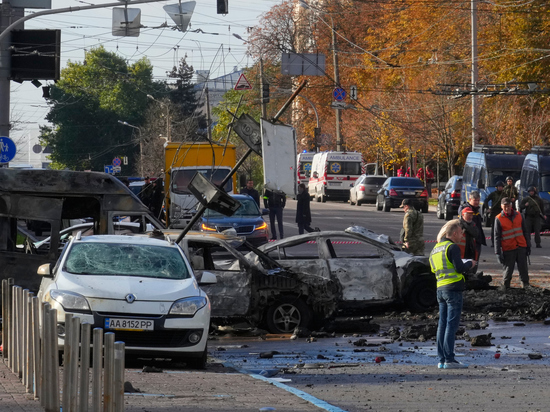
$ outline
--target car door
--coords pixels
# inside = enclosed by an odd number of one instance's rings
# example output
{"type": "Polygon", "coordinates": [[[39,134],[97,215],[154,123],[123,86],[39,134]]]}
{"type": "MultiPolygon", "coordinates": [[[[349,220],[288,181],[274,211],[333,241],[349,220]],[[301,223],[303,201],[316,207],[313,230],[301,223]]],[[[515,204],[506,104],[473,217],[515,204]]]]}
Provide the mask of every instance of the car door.
{"type": "Polygon", "coordinates": [[[204,270],[216,274],[217,282],[213,284],[201,286],[211,301],[212,317],[235,317],[248,315],[251,309],[251,300],[253,284],[253,270],[240,253],[224,242],[187,240],[184,249],[188,254],[189,260],[197,278],[200,279],[204,270]]]}
{"type": "Polygon", "coordinates": [[[313,236],[306,236],[297,241],[286,242],[288,241],[277,242],[275,245],[264,246],[259,249],[266,252],[268,256],[277,261],[278,264],[296,273],[301,273],[314,276],[319,276],[330,280],[330,273],[326,260],[320,257],[317,237],[313,236]]]}
{"type": "Polygon", "coordinates": [[[341,283],[343,303],[352,303],[363,304],[388,302],[394,300],[397,295],[397,274],[393,255],[389,252],[368,241],[346,236],[337,236],[329,238],[324,238],[322,252],[325,256],[331,275],[341,283]]]}

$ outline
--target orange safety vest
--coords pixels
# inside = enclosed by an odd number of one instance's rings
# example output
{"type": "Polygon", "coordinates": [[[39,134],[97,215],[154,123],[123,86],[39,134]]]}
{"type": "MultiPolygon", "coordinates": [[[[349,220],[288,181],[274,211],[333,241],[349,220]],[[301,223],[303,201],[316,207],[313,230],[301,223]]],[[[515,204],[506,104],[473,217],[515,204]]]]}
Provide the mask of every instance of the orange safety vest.
{"type": "Polygon", "coordinates": [[[496,218],[500,221],[502,238],[501,245],[503,251],[507,251],[516,249],[519,247],[527,247],[527,243],[522,231],[522,219],[521,214],[514,212],[514,217],[513,221],[504,214],[504,212],[500,212],[496,218]]]}

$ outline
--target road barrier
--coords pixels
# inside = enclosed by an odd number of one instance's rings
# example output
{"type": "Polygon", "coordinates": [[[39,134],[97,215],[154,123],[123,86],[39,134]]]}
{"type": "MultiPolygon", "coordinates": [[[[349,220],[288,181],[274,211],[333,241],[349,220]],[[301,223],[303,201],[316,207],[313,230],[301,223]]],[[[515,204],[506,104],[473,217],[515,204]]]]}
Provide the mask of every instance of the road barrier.
{"type": "Polygon", "coordinates": [[[2,280],[2,315],[3,319],[2,336],[2,359],[12,372],[18,375],[27,392],[34,393],[35,399],[39,399],[46,412],[59,412],[62,405],[64,412],[120,412],[124,410],[124,370],[125,346],[124,342],[115,342],[115,334],[111,332],[105,333],[102,328],[94,328],[93,333],[93,366],[91,371],[92,393],[92,408],[89,409],[91,324],[81,323],[80,318],[69,314],[65,314],[65,335],[63,351],[63,382],[62,401],[60,406],[60,379],[57,310],[51,308],[50,304],[42,302],[28,290],[15,285],[12,279],[2,280]]]}

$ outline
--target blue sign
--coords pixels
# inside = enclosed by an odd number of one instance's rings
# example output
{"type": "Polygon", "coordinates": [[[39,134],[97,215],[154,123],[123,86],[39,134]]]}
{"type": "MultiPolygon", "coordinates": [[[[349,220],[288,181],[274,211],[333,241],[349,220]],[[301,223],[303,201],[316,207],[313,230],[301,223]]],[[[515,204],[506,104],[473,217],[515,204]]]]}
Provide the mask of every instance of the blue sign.
{"type": "Polygon", "coordinates": [[[14,142],[10,138],[6,137],[0,137],[0,163],[7,163],[15,157],[16,153],[16,146],[14,142]]]}
{"type": "Polygon", "coordinates": [[[113,160],[112,164],[115,166],[121,166],[122,162],[122,161],[119,157],[115,157],[113,160]]]}
{"type": "Polygon", "coordinates": [[[338,87],[333,90],[333,96],[336,101],[343,101],[346,97],[346,91],[342,88],[338,87]]]}
{"type": "Polygon", "coordinates": [[[114,167],[111,165],[104,165],[104,172],[110,174],[114,174],[114,167]]]}

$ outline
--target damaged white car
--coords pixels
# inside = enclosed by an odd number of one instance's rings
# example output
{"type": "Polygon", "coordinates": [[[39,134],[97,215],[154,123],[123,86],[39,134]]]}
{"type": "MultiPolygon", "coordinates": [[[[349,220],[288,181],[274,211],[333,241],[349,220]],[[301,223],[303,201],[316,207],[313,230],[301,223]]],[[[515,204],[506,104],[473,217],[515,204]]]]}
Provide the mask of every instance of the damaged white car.
{"type": "Polygon", "coordinates": [[[344,312],[352,310],[362,310],[370,306],[403,302],[413,311],[423,311],[436,305],[436,284],[435,277],[431,271],[427,257],[413,256],[404,252],[385,235],[379,235],[362,227],[355,226],[342,231],[331,231],[315,232],[291,237],[264,245],[259,249],[285,268],[297,273],[308,274],[335,281],[342,292],[337,308],[344,312]]]}

